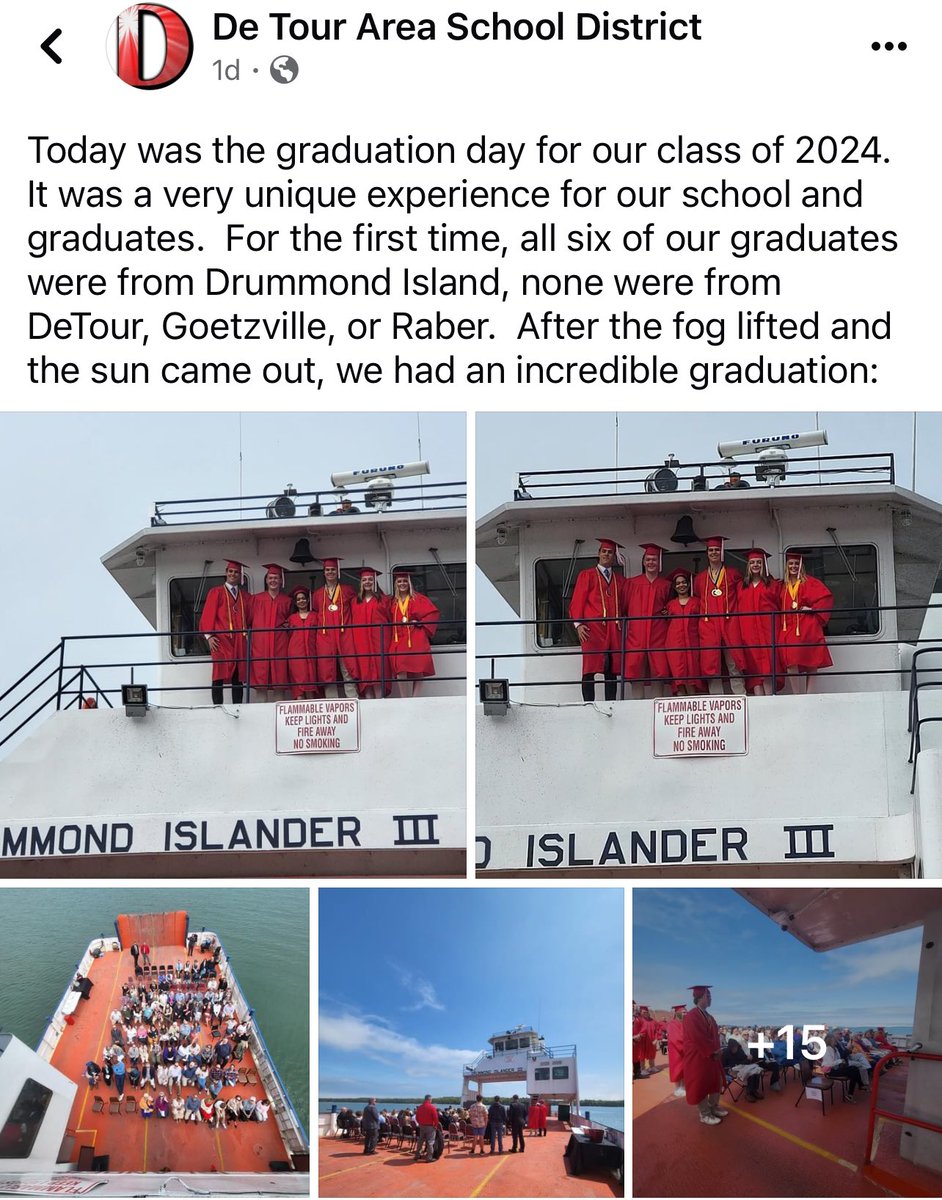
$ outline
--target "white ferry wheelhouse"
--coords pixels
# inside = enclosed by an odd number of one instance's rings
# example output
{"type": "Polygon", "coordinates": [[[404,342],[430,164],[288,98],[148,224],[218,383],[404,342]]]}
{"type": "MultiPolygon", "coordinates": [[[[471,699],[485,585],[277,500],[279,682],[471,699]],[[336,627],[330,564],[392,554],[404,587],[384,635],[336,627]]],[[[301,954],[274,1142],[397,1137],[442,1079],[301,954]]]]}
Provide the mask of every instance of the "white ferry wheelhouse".
{"type": "Polygon", "coordinates": [[[64,638],[0,695],[0,765],[0,876],[95,875],[464,874],[465,842],[465,675],[466,523],[464,482],[417,485],[386,468],[378,478],[367,475],[342,491],[359,511],[336,516],[337,486],[317,491],[157,502],[149,528],[138,530],[103,556],[102,563],[147,621],[154,633],[64,638]],[[342,750],[310,753],[285,738],[287,705],[260,702],[248,692],[238,705],[210,703],[211,662],[206,641],[197,630],[207,590],[223,581],[226,559],[247,563],[246,588],[254,594],[265,589],[263,564],[275,562],[288,568],[286,583],[322,584],[318,559],[340,557],[342,582],[357,584],[356,567],[369,564],[382,573],[378,584],[389,594],[394,569],[408,568],[415,590],[430,598],[442,614],[432,646],[435,674],[414,698],[388,698],[323,701],[326,720],[344,708],[342,750]]]}
{"type": "Polygon", "coordinates": [[[485,1088],[506,1098],[518,1089],[533,1099],[539,1097],[547,1102],[565,1105],[566,1120],[569,1114],[578,1111],[579,1094],[576,1045],[547,1046],[541,1034],[532,1025],[518,1025],[511,1029],[496,1033],[488,1039],[490,1049],[482,1051],[473,1062],[463,1067],[462,1104],[468,1105],[484,1093],[485,1088]]]}
{"type": "Polygon", "coordinates": [[[749,487],[717,490],[728,478],[728,459],[582,471],[521,473],[513,500],[482,517],[477,526],[477,563],[517,615],[522,646],[486,625],[476,643],[482,702],[477,717],[477,868],[481,874],[573,872],[618,875],[745,875],[910,876],[942,874],[942,737],[930,718],[939,712],[931,686],[941,665],[938,612],[932,606],[942,555],[942,506],[899,485],[892,455],[813,455],[789,449],[800,435],[773,439],[772,453],[752,451],[737,460],[749,487]],[[704,537],[726,535],[726,561],[742,570],[746,552],[755,545],[769,550],[777,577],[784,550],[801,547],[808,573],[824,581],[835,597],[826,639],[835,666],[815,676],[812,695],[749,696],[735,705],[739,744],[707,758],[664,741],[664,704],[653,698],[584,703],[580,695],[581,656],[568,608],[577,572],[596,563],[596,537],[612,538],[628,547],[629,575],[640,573],[640,543],[654,542],[668,549],[662,570],[706,568],[704,537]]]}

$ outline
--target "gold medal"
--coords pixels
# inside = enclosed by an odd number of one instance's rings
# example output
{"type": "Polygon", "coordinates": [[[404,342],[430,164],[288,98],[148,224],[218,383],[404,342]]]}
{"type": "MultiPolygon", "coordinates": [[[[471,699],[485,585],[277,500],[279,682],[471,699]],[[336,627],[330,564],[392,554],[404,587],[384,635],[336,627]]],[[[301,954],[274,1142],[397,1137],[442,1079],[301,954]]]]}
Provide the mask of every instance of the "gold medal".
{"type": "Polygon", "coordinates": [[[716,588],[716,587],[712,589],[711,595],[715,597],[722,597],[723,593],[721,588],[716,588]]]}
{"type": "Polygon", "coordinates": [[[328,611],[334,612],[338,611],[338,605],[333,603],[328,606],[328,611]]]}
{"type": "Polygon", "coordinates": [[[793,610],[799,609],[798,608],[798,602],[796,601],[792,601],[792,605],[791,606],[793,610]]]}

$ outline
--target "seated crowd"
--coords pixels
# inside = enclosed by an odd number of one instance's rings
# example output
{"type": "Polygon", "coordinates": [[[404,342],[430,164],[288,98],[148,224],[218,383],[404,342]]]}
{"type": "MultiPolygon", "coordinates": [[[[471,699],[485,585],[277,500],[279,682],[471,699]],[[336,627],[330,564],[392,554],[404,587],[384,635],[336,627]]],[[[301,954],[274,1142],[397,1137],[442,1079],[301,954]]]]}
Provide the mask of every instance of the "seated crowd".
{"type": "Polygon", "coordinates": [[[882,1028],[861,1034],[846,1028],[823,1028],[823,1038],[826,1048],[823,1057],[811,1060],[803,1055],[802,1025],[795,1024],[792,1056],[788,1058],[786,1042],[771,1028],[746,1029],[723,1026],[719,1027],[722,1055],[722,1065],[728,1077],[737,1079],[744,1084],[747,1100],[753,1102],[763,1099],[760,1080],[765,1073],[771,1074],[771,1090],[781,1091],[780,1074],[792,1067],[797,1069],[803,1082],[808,1083],[814,1076],[847,1080],[847,1100],[854,1104],[856,1091],[869,1089],[870,1072],[879,1060],[894,1049],[882,1028]],[[749,1049],[749,1043],[757,1043],[761,1038],[774,1044],[772,1050],[760,1058],[756,1048],[749,1049]]]}
{"type": "Polygon", "coordinates": [[[232,990],[219,966],[221,947],[209,936],[199,945],[206,957],[180,959],[162,966],[136,966],[135,973],[122,985],[120,1006],[111,1011],[110,1043],[104,1048],[100,1064],[90,1060],[85,1067],[86,1080],[93,1089],[101,1080],[122,1099],[126,1086],[141,1091],[138,1105],[141,1116],[208,1123],[212,1128],[227,1128],[230,1122],[267,1121],[271,1110],[267,1099],[231,1091],[239,1086],[245,1087],[250,1077],[238,1067],[248,1049],[252,1014],[239,1015],[232,990]]]}

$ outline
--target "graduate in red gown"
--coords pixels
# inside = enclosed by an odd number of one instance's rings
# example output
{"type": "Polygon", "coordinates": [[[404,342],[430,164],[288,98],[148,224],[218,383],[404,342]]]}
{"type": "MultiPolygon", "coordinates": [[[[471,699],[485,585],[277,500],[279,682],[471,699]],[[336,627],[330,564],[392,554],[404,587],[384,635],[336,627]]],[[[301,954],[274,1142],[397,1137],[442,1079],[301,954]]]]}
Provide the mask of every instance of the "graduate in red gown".
{"type": "Polygon", "coordinates": [[[683,1020],[687,1005],[674,1005],[672,1009],[673,1016],[667,1027],[668,1059],[670,1081],[676,1085],[674,1095],[680,1097],[685,1096],[683,1072],[683,1020]]]}
{"type": "Polygon", "coordinates": [[[632,1049],[633,1075],[634,1079],[647,1077],[649,1072],[645,1067],[652,1051],[648,1031],[647,1008],[643,1006],[634,1006],[632,1029],[632,1049]]]}
{"type": "Polygon", "coordinates": [[[286,569],[277,564],[265,564],[265,590],[252,596],[252,634],[250,646],[250,684],[259,694],[256,698],[263,701],[269,699],[280,700],[288,686],[288,670],[287,657],[288,633],[285,627],[292,610],[292,599],[283,589],[286,569]]]}
{"type": "Polygon", "coordinates": [[[723,547],[727,537],[716,535],[705,539],[708,563],[707,569],[696,576],[694,582],[694,594],[700,606],[701,614],[699,637],[700,641],[700,665],[702,673],[708,679],[710,694],[723,695],[723,669],[729,674],[731,690],[735,694],[746,694],[742,675],[745,664],[740,647],[741,641],[736,613],[742,579],[740,571],[725,565],[723,547]]]}
{"type": "Polygon", "coordinates": [[[356,594],[354,588],[340,582],[339,558],[327,558],[322,561],[325,583],[311,594],[311,608],[317,620],[316,661],[318,682],[323,685],[337,684],[337,695],[352,699],[357,695],[355,681],[356,658],[352,635],[349,628],[351,621],[351,604],[356,594]]]}
{"type": "Polygon", "coordinates": [[[825,632],[833,606],[833,595],[823,583],[805,572],[802,551],[790,550],[785,553],[785,577],[780,586],[778,607],[783,611],[780,627],[781,660],[796,694],[803,694],[810,690],[810,678],[816,671],[833,665],[825,639],[825,632]]]}
{"type": "Polygon", "coordinates": [[[297,699],[322,699],[323,693],[318,685],[317,666],[315,658],[317,642],[317,617],[311,610],[309,590],[303,585],[296,585],[290,593],[296,609],[288,617],[287,643],[288,669],[292,698],[297,699]]]}
{"type": "Polygon", "coordinates": [[[407,698],[419,695],[420,679],[435,676],[435,671],[431,648],[440,614],[435,605],[425,596],[415,591],[408,571],[396,570],[393,576],[394,590],[390,605],[391,623],[388,635],[389,645],[389,668],[391,675],[399,681],[400,695],[407,698]]]}
{"type": "Polygon", "coordinates": [[[608,702],[617,698],[617,677],[621,665],[622,635],[621,618],[625,611],[627,581],[616,569],[616,561],[621,545],[611,539],[599,538],[598,565],[580,572],[576,580],[569,608],[582,649],[582,698],[591,703],[595,698],[595,674],[604,674],[604,696],[608,702]]]}
{"type": "Polygon", "coordinates": [[[692,987],[694,1006],[683,1018],[683,1075],[687,1104],[698,1106],[701,1123],[717,1126],[728,1112],[719,1103],[724,1084],[724,1073],[720,1061],[720,1042],[718,1026],[707,1010],[713,1001],[708,984],[692,987]]]}
{"type": "Polygon", "coordinates": [[[351,618],[353,643],[356,658],[355,675],[360,698],[374,698],[391,693],[391,676],[388,661],[391,611],[390,600],[378,587],[377,578],[380,573],[371,567],[360,567],[360,588],[351,605],[351,618]]]}
{"type": "Polygon", "coordinates": [[[632,681],[632,693],[635,698],[643,698],[645,683],[656,684],[655,694],[660,695],[660,685],[669,675],[667,660],[664,648],[667,631],[665,612],[672,593],[670,581],[662,575],[663,548],[655,544],[643,544],[640,548],[643,552],[641,573],[626,580],[625,595],[625,615],[631,619],[626,621],[625,650],[622,673],[625,678],[632,681]]]}
{"type": "Polygon", "coordinates": [[[665,650],[674,695],[691,695],[705,692],[700,667],[699,630],[700,622],[696,619],[700,612],[699,603],[691,594],[691,574],[682,568],[673,573],[672,581],[674,596],[667,604],[668,617],[665,650]]]}
{"type": "MultiPolygon", "coordinates": [[[[745,662],[746,688],[749,693],[760,695],[772,695],[772,643],[780,641],[774,628],[776,619],[772,614],[779,611],[779,581],[769,576],[767,551],[757,547],[750,550],[746,557],[746,575],[741,586],[738,604],[739,624],[745,662]]],[[[783,687],[782,666],[780,660],[776,665],[777,689],[783,687]]]]}
{"type": "Polygon", "coordinates": [[[234,559],[226,562],[225,583],[209,589],[200,615],[199,630],[206,638],[212,658],[212,701],[214,705],[222,705],[224,685],[231,684],[233,704],[242,704],[246,677],[247,639],[245,631],[251,626],[252,598],[244,586],[244,564],[234,559]]]}

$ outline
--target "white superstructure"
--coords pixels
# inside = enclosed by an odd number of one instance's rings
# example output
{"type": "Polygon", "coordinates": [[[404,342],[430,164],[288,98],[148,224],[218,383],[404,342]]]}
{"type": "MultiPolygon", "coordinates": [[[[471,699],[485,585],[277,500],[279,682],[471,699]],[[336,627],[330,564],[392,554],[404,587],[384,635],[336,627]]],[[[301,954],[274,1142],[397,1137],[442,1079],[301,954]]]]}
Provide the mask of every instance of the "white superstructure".
{"type": "Polygon", "coordinates": [[[463,483],[404,487],[389,479],[387,496],[364,489],[344,493],[362,511],[334,516],[335,492],[282,495],[267,504],[259,497],[158,503],[151,523],[105,554],[101,561],[155,631],[148,635],[63,639],[27,677],[0,697],[0,740],[10,738],[0,763],[0,876],[58,875],[206,874],[208,853],[218,874],[463,874],[465,834],[465,618],[466,524],[463,483]],[[264,590],[264,563],[277,562],[290,570],[286,582],[321,586],[320,559],[340,557],[343,583],[355,583],[357,566],[370,565],[382,573],[378,584],[389,594],[393,568],[409,568],[416,590],[429,595],[442,613],[433,650],[435,674],[414,698],[387,697],[334,703],[311,719],[337,724],[337,744],[291,738],[294,712],[247,694],[243,704],[210,704],[211,661],[197,622],[208,589],[223,580],[226,559],[248,563],[246,586],[253,594],[264,590]],[[119,693],[131,681],[149,685],[148,709],[128,720],[119,693]]]}
{"type": "MultiPolygon", "coordinates": [[[[477,867],[483,873],[730,874],[885,875],[942,874],[942,752],[939,725],[923,724],[914,791],[911,795],[909,692],[914,651],[937,645],[938,616],[930,606],[942,558],[942,506],[897,485],[891,456],[817,458],[800,467],[794,455],[775,487],[754,476],[758,463],[742,465],[753,484],[741,490],[713,490],[726,476],[723,463],[522,477],[514,499],[483,517],[477,527],[477,563],[523,622],[514,631],[481,629],[477,647],[479,677],[510,681],[510,710],[477,716],[477,867]],[[759,545],[772,553],[772,572],[782,577],[781,554],[790,547],[806,549],[811,574],[823,577],[836,598],[827,640],[835,667],[817,674],[812,695],[750,696],[734,705],[728,745],[685,746],[670,740],[670,712],[648,697],[605,702],[600,679],[594,705],[580,700],[581,657],[567,610],[577,571],[596,562],[596,537],[614,538],[628,549],[628,576],[641,572],[639,543],[654,542],[668,549],[663,570],[706,568],[704,537],[725,534],[728,561],[739,567],[748,548],[759,545]]],[[[920,684],[939,678],[942,656],[919,655],[920,684]]],[[[919,693],[919,716],[942,712],[937,692],[923,686],[919,693]]]]}

